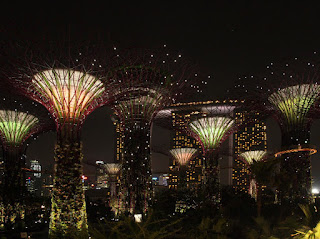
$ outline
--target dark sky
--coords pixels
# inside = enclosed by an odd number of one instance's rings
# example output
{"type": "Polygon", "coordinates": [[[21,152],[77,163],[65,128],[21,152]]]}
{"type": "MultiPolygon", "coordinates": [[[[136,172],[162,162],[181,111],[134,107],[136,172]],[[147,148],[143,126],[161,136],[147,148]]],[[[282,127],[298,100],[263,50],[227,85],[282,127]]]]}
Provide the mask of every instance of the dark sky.
{"type": "MultiPolygon", "coordinates": [[[[190,58],[197,63],[199,71],[212,76],[205,91],[206,98],[214,99],[223,95],[226,89],[232,85],[239,75],[257,74],[262,71],[269,62],[280,59],[284,57],[305,54],[318,50],[320,45],[319,16],[320,8],[312,1],[295,3],[284,1],[220,1],[220,3],[198,3],[201,1],[150,1],[133,1],[129,3],[122,1],[79,1],[71,3],[51,1],[42,1],[41,4],[32,5],[32,1],[23,1],[0,9],[0,18],[1,22],[0,33],[2,38],[35,39],[55,39],[69,37],[73,40],[105,40],[121,47],[158,47],[164,44],[190,58]]],[[[91,114],[83,128],[84,150],[85,156],[88,161],[102,160],[111,162],[113,158],[114,136],[109,108],[101,108],[91,114]]],[[[32,157],[39,158],[46,166],[52,162],[54,139],[54,133],[42,135],[30,148],[27,153],[32,157]]],[[[279,141],[277,127],[271,122],[269,126],[275,128],[268,137],[271,148],[277,148],[279,141]]],[[[155,155],[154,168],[158,171],[165,170],[167,166],[167,159],[160,155],[155,155]]],[[[320,186],[320,165],[315,156],[313,160],[313,175],[316,176],[315,183],[320,186]]],[[[169,137],[168,131],[164,131],[164,139],[154,138],[153,143],[169,146],[165,139],[169,137]]],[[[312,133],[311,143],[320,146],[320,141],[318,134],[312,133]]],[[[314,122],[313,133],[320,129],[320,122],[314,122]]],[[[153,132],[160,132],[158,128],[153,132]]]]}

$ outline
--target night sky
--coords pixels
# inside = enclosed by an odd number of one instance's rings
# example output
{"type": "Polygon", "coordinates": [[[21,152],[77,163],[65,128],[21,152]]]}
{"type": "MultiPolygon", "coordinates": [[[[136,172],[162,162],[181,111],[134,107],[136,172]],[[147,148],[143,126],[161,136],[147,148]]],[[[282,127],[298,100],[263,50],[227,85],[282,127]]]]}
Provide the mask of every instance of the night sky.
{"type": "MultiPolygon", "coordinates": [[[[37,40],[42,39],[62,39],[68,38],[75,41],[88,40],[102,40],[119,47],[160,47],[164,44],[196,62],[200,72],[211,77],[203,98],[210,99],[222,97],[240,75],[258,74],[272,61],[280,60],[285,57],[307,54],[314,51],[318,51],[320,47],[320,26],[319,9],[311,2],[300,1],[300,4],[289,4],[278,1],[269,1],[263,4],[259,1],[223,1],[219,4],[205,4],[183,1],[149,1],[145,3],[141,1],[133,1],[129,4],[121,1],[99,3],[95,1],[79,1],[70,3],[51,1],[43,1],[37,5],[31,5],[31,1],[26,1],[7,7],[1,7],[0,18],[1,22],[0,29],[1,39],[37,40]]],[[[86,161],[93,163],[96,160],[113,161],[114,151],[114,135],[112,123],[110,118],[111,110],[104,107],[98,109],[89,116],[83,128],[84,153],[86,161]]],[[[31,145],[27,152],[29,157],[39,159],[47,169],[53,164],[54,133],[46,133],[31,145]]],[[[280,144],[280,136],[279,129],[271,119],[268,122],[268,143],[271,149],[276,149],[280,144]]],[[[154,135],[161,133],[163,137],[152,137],[153,144],[159,145],[165,149],[169,147],[169,131],[154,128],[154,135]]],[[[168,158],[160,154],[153,154],[153,171],[167,171],[168,158]]],[[[320,121],[315,121],[312,130],[311,143],[320,148],[320,121]]],[[[320,187],[320,164],[317,153],[313,158],[313,174],[316,186],[320,187]]],[[[84,164],[85,173],[92,174],[93,168],[84,164]]]]}

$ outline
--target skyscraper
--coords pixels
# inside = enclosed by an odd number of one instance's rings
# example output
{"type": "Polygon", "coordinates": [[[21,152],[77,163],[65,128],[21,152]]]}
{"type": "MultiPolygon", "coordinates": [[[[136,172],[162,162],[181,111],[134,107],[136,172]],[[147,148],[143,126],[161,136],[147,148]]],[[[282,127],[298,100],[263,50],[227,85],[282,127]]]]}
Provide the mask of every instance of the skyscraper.
{"type": "MultiPolygon", "coordinates": [[[[265,122],[259,119],[259,111],[254,114],[254,124],[246,127],[242,128],[234,134],[234,162],[232,176],[234,189],[235,188],[237,191],[248,192],[249,188],[249,173],[247,168],[242,160],[238,157],[240,153],[245,151],[256,150],[267,150],[267,143],[266,126],[265,122]]],[[[248,116],[248,112],[244,111],[235,112],[236,120],[241,121],[245,121],[248,116]]],[[[252,117],[252,114],[249,115],[252,117]]]]}

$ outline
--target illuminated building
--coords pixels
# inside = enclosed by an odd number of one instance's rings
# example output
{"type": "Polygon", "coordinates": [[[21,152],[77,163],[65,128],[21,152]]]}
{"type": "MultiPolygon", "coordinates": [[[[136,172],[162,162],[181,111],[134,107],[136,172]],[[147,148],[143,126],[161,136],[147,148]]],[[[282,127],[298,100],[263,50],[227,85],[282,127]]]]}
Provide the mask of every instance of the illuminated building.
{"type": "Polygon", "coordinates": [[[254,150],[258,149],[263,150],[267,150],[267,144],[266,125],[264,121],[260,120],[260,113],[257,112],[252,115],[252,113],[249,114],[245,111],[239,111],[235,113],[236,117],[236,121],[242,122],[247,120],[247,117],[252,117],[253,124],[241,128],[236,132],[234,134],[234,153],[235,155],[232,176],[234,188],[238,191],[245,192],[249,192],[250,181],[249,178],[249,171],[242,160],[238,157],[242,152],[254,150]]]}

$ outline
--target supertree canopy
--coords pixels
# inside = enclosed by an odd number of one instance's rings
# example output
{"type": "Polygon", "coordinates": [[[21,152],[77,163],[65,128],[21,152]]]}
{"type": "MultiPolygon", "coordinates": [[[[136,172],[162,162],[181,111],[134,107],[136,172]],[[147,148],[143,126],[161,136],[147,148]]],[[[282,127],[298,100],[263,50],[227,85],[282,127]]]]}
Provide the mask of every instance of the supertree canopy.
{"type": "Polygon", "coordinates": [[[125,211],[135,214],[139,214],[147,212],[148,206],[152,199],[151,164],[150,159],[150,140],[151,134],[150,129],[152,121],[159,110],[181,98],[183,92],[188,92],[190,88],[199,91],[199,87],[194,82],[198,75],[181,59],[181,55],[172,55],[163,51],[133,50],[123,53],[117,53],[113,62],[114,66],[108,73],[108,77],[111,82],[117,82],[119,86],[113,94],[116,99],[113,108],[122,125],[123,131],[123,150],[121,184],[125,211]]]}
{"type": "Polygon", "coordinates": [[[199,114],[195,120],[191,121],[188,125],[188,131],[202,146],[205,158],[204,181],[204,189],[207,193],[208,201],[213,204],[214,207],[219,207],[220,203],[220,181],[219,158],[217,151],[222,142],[234,131],[237,127],[236,121],[232,117],[232,113],[236,107],[231,105],[225,105],[223,106],[218,106],[210,108],[204,109],[202,114],[199,114]]]}
{"type": "Polygon", "coordinates": [[[171,155],[177,160],[180,165],[187,165],[188,163],[194,156],[197,151],[197,149],[191,148],[175,148],[170,150],[171,155]]]}
{"type": "Polygon", "coordinates": [[[71,47],[68,45],[57,46],[54,42],[51,46],[48,42],[42,49],[39,45],[38,49],[30,48],[24,55],[20,63],[19,74],[14,76],[17,87],[26,95],[45,106],[55,120],[57,132],[57,142],[55,148],[55,166],[54,185],[52,195],[52,206],[50,224],[50,237],[54,238],[66,235],[70,230],[83,231],[87,231],[87,223],[85,199],[83,189],[83,183],[81,177],[83,175],[81,162],[83,158],[81,138],[80,134],[82,126],[86,117],[95,109],[105,104],[108,98],[105,90],[105,86],[100,79],[102,78],[100,72],[102,67],[86,48],[77,46],[71,47]]]}
{"type": "Polygon", "coordinates": [[[205,117],[191,122],[189,126],[191,130],[202,144],[205,151],[209,151],[214,149],[218,147],[226,136],[228,136],[228,131],[232,129],[233,129],[234,123],[235,123],[233,119],[229,117],[205,117]]]}
{"type": "Polygon", "coordinates": [[[282,145],[287,147],[292,145],[305,144],[309,144],[309,126],[311,122],[308,116],[309,111],[315,102],[318,98],[320,93],[320,86],[316,84],[301,84],[284,88],[277,91],[271,94],[268,99],[279,112],[281,114],[279,117],[280,123],[285,134],[283,134],[282,145]],[[306,131],[304,136],[302,131],[306,131]]]}
{"type": "Polygon", "coordinates": [[[252,163],[262,160],[266,155],[266,151],[262,150],[254,150],[250,151],[247,151],[240,154],[240,157],[244,158],[247,164],[251,165],[252,163]]]}
{"type": "MultiPolygon", "coordinates": [[[[247,151],[240,154],[239,156],[244,159],[246,164],[250,167],[254,162],[258,162],[264,159],[267,154],[266,151],[262,150],[253,150],[251,151],[247,151]]],[[[249,190],[249,194],[256,199],[257,199],[257,182],[251,172],[250,174],[250,181],[249,190]]]]}

